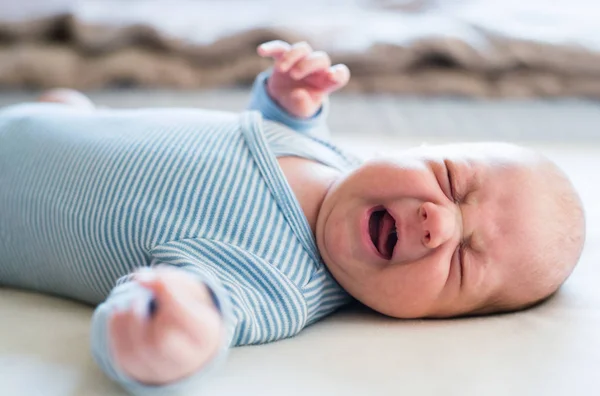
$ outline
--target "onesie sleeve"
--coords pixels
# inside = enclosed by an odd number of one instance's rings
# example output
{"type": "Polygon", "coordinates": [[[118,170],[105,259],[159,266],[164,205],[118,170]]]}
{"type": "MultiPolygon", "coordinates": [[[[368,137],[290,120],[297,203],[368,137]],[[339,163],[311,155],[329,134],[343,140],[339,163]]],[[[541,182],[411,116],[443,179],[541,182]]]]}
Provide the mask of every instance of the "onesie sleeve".
{"type": "Polygon", "coordinates": [[[144,395],[195,394],[205,377],[222,365],[231,346],[263,343],[293,336],[306,325],[306,303],[300,291],[274,267],[249,253],[219,242],[191,239],[161,245],[152,251],[151,269],[159,265],[174,266],[208,287],[212,294],[215,304],[222,314],[226,329],[225,341],[216,357],[198,372],[180,381],[160,386],[149,386],[129,378],[116,364],[110,353],[109,345],[108,322],[112,312],[121,307],[127,307],[140,299],[151,301],[152,296],[150,292],[132,280],[132,274],[122,277],[105,301],[97,307],[92,319],[91,344],[93,357],[105,373],[133,395],[144,395]]]}
{"type": "Polygon", "coordinates": [[[259,111],[265,119],[277,122],[283,124],[297,132],[309,134],[324,139],[329,139],[329,130],[326,124],[326,120],[329,109],[329,100],[325,97],[322,107],[318,110],[316,114],[309,118],[300,118],[292,115],[276,103],[270,96],[267,91],[266,86],[267,81],[271,74],[270,69],[259,74],[255,80],[252,91],[249,109],[259,111]]]}

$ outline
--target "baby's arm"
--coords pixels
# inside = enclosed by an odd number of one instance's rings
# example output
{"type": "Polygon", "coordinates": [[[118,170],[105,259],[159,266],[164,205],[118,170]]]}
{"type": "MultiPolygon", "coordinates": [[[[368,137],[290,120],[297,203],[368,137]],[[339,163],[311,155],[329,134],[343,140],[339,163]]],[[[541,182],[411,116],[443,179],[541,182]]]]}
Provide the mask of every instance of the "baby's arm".
{"type": "Polygon", "coordinates": [[[250,109],[259,110],[265,119],[282,123],[297,131],[322,135],[326,132],[325,119],[327,114],[328,100],[328,95],[346,85],[350,76],[348,68],[344,65],[331,66],[331,61],[326,53],[321,51],[314,52],[307,43],[298,43],[291,46],[283,41],[272,41],[259,46],[258,51],[261,56],[274,58],[275,63],[273,68],[260,74],[256,79],[253,89],[250,109]]]}
{"type": "Polygon", "coordinates": [[[150,251],[151,267],[145,270],[155,273],[156,285],[133,274],[121,278],[107,300],[96,309],[92,324],[92,348],[95,359],[107,375],[131,392],[138,395],[170,394],[189,390],[189,394],[195,393],[198,384],[224,361],[230,346],[256,344],[273,341],[295,335],[305,326],[307,319],[306,303],[303,294],[274,266],[260,258],[236,247],[203,239],[191,239],[171,242],[156,247],[150,251]],[[150,334],[167,334],[158,338],[165,350],[144,342],[143,333],[150,334]],[[160,271],[166,266],[182,275],[172,281],[166,281],[160,271]],[[149,302],[153,295],[158,299],[156,312],[152,317],[144,318],[149,302]],[[169,314],[172,305],[169,301],[177,302],[179,315],[169,314]],[[211,297],[215,302],[212,306],[206,299],[206,290],[212,292],[211,297]],[[121,355],[132,357],[131,361],[125,362],[121,355]],[[114,320],[115,315],[131,318],[114,320]],[[124,340],[118,341],[121,332],[125,334],[124,340]],[[182,321],[188,324],[185,328],[181,325],[182,321]],[[161,300],[161,289],[164,296],[161,300]]]}

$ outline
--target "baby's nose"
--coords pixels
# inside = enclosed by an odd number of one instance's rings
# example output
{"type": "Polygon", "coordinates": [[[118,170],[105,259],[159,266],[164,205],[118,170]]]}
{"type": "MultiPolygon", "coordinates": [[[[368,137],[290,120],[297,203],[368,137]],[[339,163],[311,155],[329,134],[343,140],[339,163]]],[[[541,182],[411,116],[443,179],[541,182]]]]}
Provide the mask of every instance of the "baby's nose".
{"type": "Polygon", "coordinates": [[[454,213],[451,209],[429,202],[422,204],[419,210],[419,217],[422,228],[422,244],[428,248],[434,249],[451,239],[456,229],[457,224],[457,220],[454,213]]]}

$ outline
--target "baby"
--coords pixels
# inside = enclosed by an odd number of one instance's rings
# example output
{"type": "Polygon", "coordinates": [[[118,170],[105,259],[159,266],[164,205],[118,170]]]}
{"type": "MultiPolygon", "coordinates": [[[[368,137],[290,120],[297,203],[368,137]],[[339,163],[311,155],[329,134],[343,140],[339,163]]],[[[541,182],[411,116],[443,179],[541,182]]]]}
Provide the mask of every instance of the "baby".
{"type": "Polygon", "coordinates": [[[517,310],[536,304],[554,293],[572,272],[584,243],[584,215],[579,198],[565,175],[547,159],[529,150],[507,144],[462,144],[412,149],[398,157],[361,162],[326,141],[327,95],[345,85],[351,75],[345,65],[332,66],[328,54],[313,51],[306,43],[291,45],[276,40],[259,46],[259,55],[274,58],[274,68],[256,78],[249,113],[238,114],[190,109],[97,110],[85,96],[68,91],[52,91],[40,97],[44,103],[15,105],[0,111],[0,285],[50,293],[97,305],[92,322],[91,340],[94,358],[106,373],[134,394],[166,393],[190,389],[223,360],[229,347],[268,342],[291,336],[354,299],[386,315],[401,318],[451,317],[517,310]]]}

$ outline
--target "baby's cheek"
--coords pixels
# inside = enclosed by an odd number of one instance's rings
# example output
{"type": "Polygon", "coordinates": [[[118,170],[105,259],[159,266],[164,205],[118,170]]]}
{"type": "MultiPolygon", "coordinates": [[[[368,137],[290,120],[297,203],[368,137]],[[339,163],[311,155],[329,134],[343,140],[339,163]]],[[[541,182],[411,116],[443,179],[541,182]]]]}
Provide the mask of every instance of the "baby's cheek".
{"type": "Polygon", "coordinates": [[[447,271],[444,270],[441,265],[421,265],[419,269],[420,271],[415,274],[414,282],[418,287],[419,293],[425,297],[430,298],[436,297],[445,286],[448,275],[447,271]]]}
{"type": "Polygon", "coordinates": [[[398,169],[391,167],[384,163],[380,162],[374,162],[363,165],[349,180],[355,193],[369,199],[373,199],[380,200],[385,197],[393,195],[395,190],[402,182],[398,169]]]}
{"type": "Polygon", "coordinates": [[[321,254],[326,261],[333,261],[338,263],[338,264],[346,262],[354,256],[356,247],[351,244],[351,239],[349,233],[349,229],[343,217],[339,216],[334,212],[327,222],[325,228],[323,236],[325,246],[321,250],[321,254]]]}
{"type": "Polygon", "coordinates": [[[398,265],[395,272],[386,274],[387,282],[387,290],[386,294],[395,294],[394,302],[398,306],[394,307],[409,316],[425,316],[437,303],[440,297],[443,293],[447,277],[447,272],[444,272],[443,266],[430,262],[420,261],[407,264],[398,265]]]}

